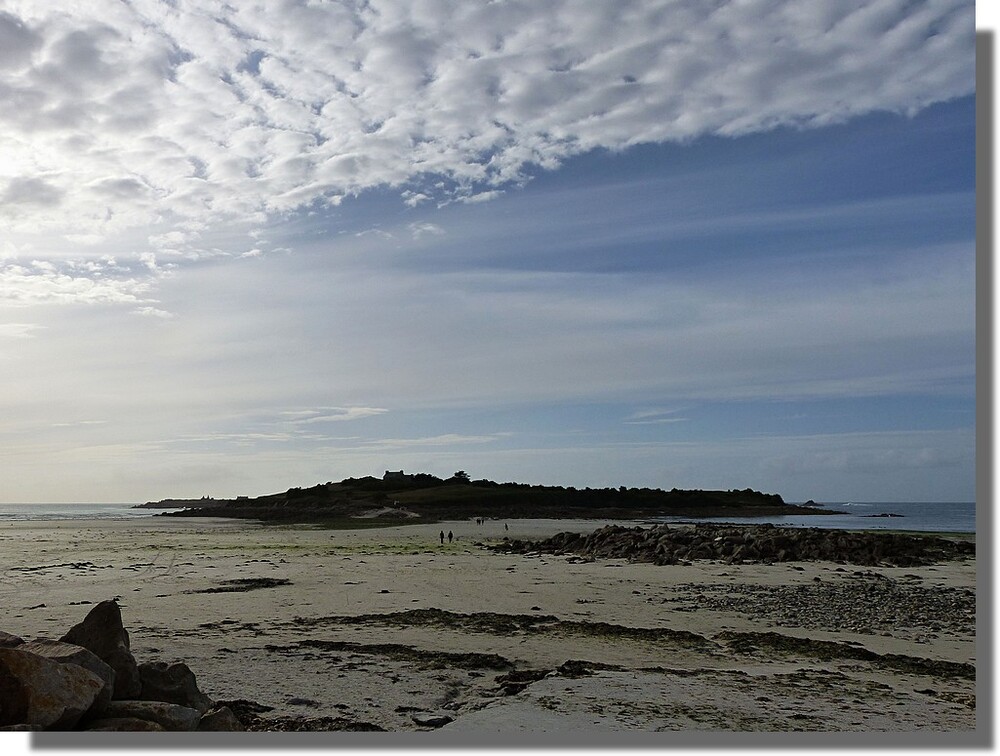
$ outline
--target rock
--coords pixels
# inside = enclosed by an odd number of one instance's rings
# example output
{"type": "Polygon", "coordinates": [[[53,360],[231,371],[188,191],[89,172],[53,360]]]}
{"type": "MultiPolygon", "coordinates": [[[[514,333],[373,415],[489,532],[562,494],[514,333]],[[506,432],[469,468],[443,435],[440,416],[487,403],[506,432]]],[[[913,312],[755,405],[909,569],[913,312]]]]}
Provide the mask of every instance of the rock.
{"type": "Polygon", "coordinates": [[[896,566],[926,565],[949,559],[959,559],[975,554],[975,544],[934,537],[872,532],[856,533],[841,530],[814,528],[780,528],[773,525],[743,526],[700,524],[691,529],[683,530],[660,526],[648,529],[606,526],[581,537],[574,533],[561,533],[537,542],[514,540],[491,547],[498,550],[536,556],[543,553],[574,554],[588,558],[624,558],[631,561],[670,564],[698,559],[726,560],[731,563],[759,562],[766,563],[811,560],[827,560],[843,563],[896,566]]]}
{"type": "Polygon", "coordinates": [[[164,732],[165,728],[153,721],[131,717],[116,717],[112,718],[105,718],[93,720],[87,724],[86,731],[123,732],[138,732],[147,731],[164,732]]]}
{"type": "Polygon", "coordinates": [[[515,670],[497,677],[495,681],[497,685],[504,695],[509,696],[518,694],[534,683],[548,675],[549,670],[540,669],[528,670],[515,670]]]}
{"type": "Polygon", "coordinates": [[[587,662],[579,660],[567,660],[557,668],[556,672],[565,677],[576,678],[589,676],[593,675],[593,671],[587,662]]]}
{"type": "Polygon", "coordinates": [[[97,714],[110,702],[114,688],[115,674],[114,670],[91,651],[81,646],[47,639],[37,639],[21,644],[17,649],[30,652],[62,664],[75,664],[97,675],[104,683],[102,689],[96,698],[89,714],[97,714]]]}
{"type": "MultiPolygon", "coordinates": [[[[0,631],[0,731],[70,730],[113,731],[237,731],[246,730],[234,708],[216,704],[198,688],[194,674],[186,664],[157,662],[137,665],[131,651],[119,608],[115,600],[102,602],[59,640],[39,639],[27,642],[16,636],[0,631]]],[[[234,706],[250,702],[235,701],[234,706]]]]}
{"type": "Polygon", "coordinates": [[[144,700],[167,702],[195,709],[204,714],[213,706],[212,700],[198,689],[195,676],[188,666],[183,663],[150,662],[139,665],[139,672],[141,683],[141,690],[137,698],[144,700]]]}
{"type": "Polygon", "coordinates": [[[120,609],[116,601],[108,600],[99,603],[90,611],[83,621],[72,628],[61,638],[63,642],[75,644],[90,650],[111,667],[115,673],[115,680],[112,699],[134,699],[141,694],[141,683],[138,666],[130,650],[128,635],[123,625],[120,609]]]}
{"type": "Polygon", "coordinates": [[[196,728],[201,718],[201,713],[196,709],[166,702],[138,700],[112,700],[105,710],[105,718],[134,718],[156,723],[168,731],[191,731],[196,728]]]}
{"type": "Polygon", "coordinates": [[[411,716],[411,720],[418,725],[428,727],[441,727],[453,721],[453,718],[447,715],[419,714],[411,716]]]}
{"type": "Polygon", "coordinates": [[[197,726],[197,731],[224,732],[236,732],[246,730],[243,725],[233,712],[232,710],[224,706],[220,706],[212,709],[204,714],[201,718],[197,726]]]}
{"type": "Polygon", "coordinates": [[[75,664],[62,664],[39,655],[14,648],[0,648],[0,725],[34,725],[47,730],[71,730],[92,706],[106,684],[98,675],[75,664]]]}

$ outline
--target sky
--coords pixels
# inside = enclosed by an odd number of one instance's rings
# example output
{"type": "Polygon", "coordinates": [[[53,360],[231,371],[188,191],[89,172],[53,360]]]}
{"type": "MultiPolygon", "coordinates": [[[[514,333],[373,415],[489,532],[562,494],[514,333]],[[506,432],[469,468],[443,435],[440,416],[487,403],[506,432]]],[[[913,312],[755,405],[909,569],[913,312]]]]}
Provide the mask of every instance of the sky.
{"type": "Polygon", "coordinates": [[[206,0],[94,0],[72,4],[4,0],[0,16],[0,502],[139,502],[168,497],[257,495],[393,469],[557,485],[763,490],[793,501],[972,501],[975,497],[975,7],[969,0],[849,0],[830,4],[777,0],[493,0],[275,0],[265,3],[206,0]]]}

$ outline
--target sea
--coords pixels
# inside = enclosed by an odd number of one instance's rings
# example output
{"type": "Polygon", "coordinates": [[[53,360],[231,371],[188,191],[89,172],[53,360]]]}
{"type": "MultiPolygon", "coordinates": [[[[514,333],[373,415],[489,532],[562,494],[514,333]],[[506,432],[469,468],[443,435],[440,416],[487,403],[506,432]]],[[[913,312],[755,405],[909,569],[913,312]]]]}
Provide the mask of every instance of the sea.
{"type": "Polygon", "coordinates": [[[151,516],[164,510],[148,509],[135,509],[135,504],[64,503],[60,504],[30,503],[32,504],[0,504],[0,521],[65,520],[73,519],[96,520],[114,520],[137,519],[151,516]]]}
{"type": "MultiPolygon", "coordinates": [[[[795,516],[699,518],[674,517],[658,518],[657,522],[722,522],[742,524],[757,524],[768,523],[788,527],[815,527],[831,529],[854,529],[902,531],[976,533],[976,507],[974,502],[949,503],[945,502],[826,502],[815,506],[839,513],[820,516],[795,516]],[[883,514],[899,515],[894,517],[873,516],[883,514]]],[[[34,504],[0,504],[0,521],[63,520],[72,519],[95,520],[121,520],[146,518],[164,510],[150,509],[135,509],[133,504],[34,504]]]]}
{"type": "Polygon", "coordinates": [[[662,522],[721,522],[739,524],[760,524],[769,523],[783,527],[864,530],[976,533],[976,506],[974,502],[853,502],[814,503],[810,505],[833,512],[822,516],[800,515],[748,517],[691,518],[675,517],[658,518],[662,522]]]}

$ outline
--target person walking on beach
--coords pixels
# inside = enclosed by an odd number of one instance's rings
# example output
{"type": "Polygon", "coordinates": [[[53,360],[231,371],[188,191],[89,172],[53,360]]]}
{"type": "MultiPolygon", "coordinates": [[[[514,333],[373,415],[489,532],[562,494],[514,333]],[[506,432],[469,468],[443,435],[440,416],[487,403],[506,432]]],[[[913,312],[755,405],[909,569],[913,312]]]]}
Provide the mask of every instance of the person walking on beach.
{"type": "Polygon", "coordinates": [[[453,535],[452,531],[449,531],[448,534],[448,539],[449,543],[451,543],[453,539],[453,535]]]}
{"type": "Polygon", "coordinates": [[[443,545],[445,536],[443,530],[439,533],[441,545],[442,544],[443,545]]]}

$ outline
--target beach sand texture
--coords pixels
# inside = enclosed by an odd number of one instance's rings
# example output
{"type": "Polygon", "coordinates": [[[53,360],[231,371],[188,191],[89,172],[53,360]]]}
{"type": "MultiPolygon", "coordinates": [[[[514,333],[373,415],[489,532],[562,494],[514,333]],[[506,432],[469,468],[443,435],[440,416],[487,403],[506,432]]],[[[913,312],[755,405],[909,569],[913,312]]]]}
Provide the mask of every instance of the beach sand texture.
{"type": "Polygon", "coordinates": [[[218,701],[248,700],[270,707],[254,725],[261,729],[330,729],[441,730],[467,733],[697,730],[701,731],[958,732],[975,729],[975,559],[923,567],[872,568],[826,562],[732,565],[705,561],[667,566],[538,554],[500,554],[475,545],[510,538],[540,538],[562,531],[590,532],[608,521],[529,520],[456,522],[351,530],[265,526],[238,520],[153,517],[121,521],[14,522],[0,527],[0,600],[6,611],[3,630],[25,638],[58,637],[84,617],[94,603],[117,596],[138,661],[184,661],[195,671],[201,690],[218,701]],[[440,530],[456,539],[439,543],[440,530]]]}

